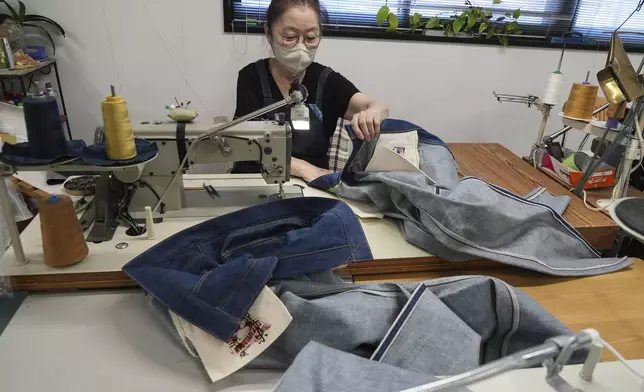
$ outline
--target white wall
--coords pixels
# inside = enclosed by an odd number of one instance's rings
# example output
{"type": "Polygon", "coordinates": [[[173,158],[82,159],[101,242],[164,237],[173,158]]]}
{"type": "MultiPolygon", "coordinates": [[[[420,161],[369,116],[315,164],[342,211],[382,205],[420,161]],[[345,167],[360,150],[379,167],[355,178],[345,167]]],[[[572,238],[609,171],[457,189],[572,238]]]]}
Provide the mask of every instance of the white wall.
{"type": "MultiPolygon", "coordinates": [[[[172,102],[174,95],[185,101],[190,100],[203,116],[232,115],[234,111],[237,71],[246,64],[268,55],[267,41],[258,36],[245,37],[241,32],[235,36],[236,49],[231,35],[223,33],[222,3],[216,0],[26,0],[28,12],[45,15],[56,20],[66,28],[69,37],[58,41],[58,60],[74,136],[90,139],[94,128],[101,123],[100,102],[109,92],[109,84],[115,84],[119,94],[128,101],[132,120],[164,119],[164,105],[172,102]]],[[[491,91],[520,94],[542,94],[548,75],[556,66],[561,51],[548,49],[504,48],[494,46],[325,38],[318,55],[318,61],[333,68],[353,81],[363,92],[390,102],[393,116],[415,122],[450,142],[500,142],[518,154],[526,154],[534,141],[540,120],[537,110],[514,104],[498,104],[491,91]]],[[[589,70],[595,74],[605,63],[605,53],[594,51],[568,51],[563,66],[567,85],[583,79],[589,70]]],[[[553,132],[562,126],[558,118],[552,118],[547,131],[553,132]]],[[[580,140],[580,134],[571,139],[580,140]]]]}

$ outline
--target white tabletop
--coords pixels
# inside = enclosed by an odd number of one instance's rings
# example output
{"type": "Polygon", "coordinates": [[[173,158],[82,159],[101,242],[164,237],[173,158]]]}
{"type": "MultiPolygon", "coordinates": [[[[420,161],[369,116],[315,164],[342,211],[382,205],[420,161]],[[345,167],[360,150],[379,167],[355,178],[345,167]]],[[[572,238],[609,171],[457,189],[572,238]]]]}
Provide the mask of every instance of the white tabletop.
{"type": "MultiPolygon", "coordinates": [[[[144,295],[138,290],[113,292],[29,295],[0,338],[0,391],[88,392],[138,392],[143,391],[166,392],[204,392],[209,391],[232,392],[270,392],[281,378],[281,373],[265,371],[242,371],[216,384],[209,383],[198,362],[191,358],[170,335],[147,304],[144,295]]],[[[567,366],[563,373],[567,381],[587,392],[639,392],[640,382],[619,363],[603,363],[598,366],[592,384],[578,378],[579,366],[567,366]]],[[[544,381],[545,369],[533,369],[513,372],[469,387],[474,392],[517,391],[526,392],[554,392],[544,381]]],[[[632,366],[644,372],[644,361],[631,361],[632,366]]]]}
{"type": "MultiPolygon", "coordinates": [[[[57,274],[107,272],[120,271],[125,264],[154,245],[182,230],[202,222],[208,218],[165,219],[163,223],[155,225],[156,240],[148,240],[144,237],[128,237],[123,226],[118,228],[112,241],[98,244],[89,243],[89,255],[83,262],[69,267],[61,268],[48,267],[44,262],[39,216],[22,232],[21,238],[29,264],[21,266],[16,263],[13,248],[9,248],[0,259],[0,276],[52,275],[57,274]],[[115,248],[115,244],[126,242],[128,247],[120,250],[115,248]]],[[[396,222],[389,219],[360,219],[364,231],[375,259],[386,259],[430,257],[431,254],[405,241],[396,222]]],[[[202,187],[204,180],[217,188],[223,180],[228,186],[266,186],[262,179],[254,180],[247,178],[231,178],[227,175],[225,181],[218,175],[197,175],[184,177],[185,187],[202,187]]],[[[290,184],[296,184],[304,187],[304,195],[308,197],[321,197],[336,198],[333,194],[307,187],[301,180],[293,180],[290,184]]]]}

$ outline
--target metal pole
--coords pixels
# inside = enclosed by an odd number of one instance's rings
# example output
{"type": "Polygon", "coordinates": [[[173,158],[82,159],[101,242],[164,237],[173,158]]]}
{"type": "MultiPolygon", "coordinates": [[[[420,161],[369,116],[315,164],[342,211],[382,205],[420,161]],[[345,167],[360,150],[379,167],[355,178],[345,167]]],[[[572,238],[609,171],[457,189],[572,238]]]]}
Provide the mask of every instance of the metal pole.
{"type": "Polygon", "coordinates": [[[546,128],[548,119],[549,118],[552,107],[551,105],[545,105],[545,108],[544,108],[542,113],[543,115],[541,124],[539,130],[536,142],[535,144],[537,145],[537,146],[542,144],[546,128]]]}
{"type": "MultiPolygon", "coordinates": [[[[470,371],[464,373],[439,380],[426,385],[401,391],[404,392],[433,392],[445,390],[450,390],[454,388],[466,386],[498,375],[513,370],[526,368],[541,364],[546,360],[555,358],[561,353],[561,348],[556,342],[547,342],[542,345],[513,354],[470,371]]],[[[575,336],[575,341],[571,344],[570,348],[573,352],[586,347],[592,344],[592,338],[588,333],[582,332],[575,336]]]]}
{"type": "Polygon", "coordinates": [[[53,64],[55,73],[58,89],[58,94],[60,98],[61,104],[65,118],[65,125],[66,123],[69,139],[69,140],[73,140],[71,129],[69,123],[69,116],[67,112],[63,91],[61,83],[58,69],[56,60],[53,64]]]}
{"type": "Polygon", "coordinates": [[[6,182],[6,177],[0,177],[0,206],[8,228],[17,263],[20,265],[24,265],[29,262],[26,257],[21,243],[19,230],[16,221],[15,223],[13,208],[10,199],[6,182]]]}

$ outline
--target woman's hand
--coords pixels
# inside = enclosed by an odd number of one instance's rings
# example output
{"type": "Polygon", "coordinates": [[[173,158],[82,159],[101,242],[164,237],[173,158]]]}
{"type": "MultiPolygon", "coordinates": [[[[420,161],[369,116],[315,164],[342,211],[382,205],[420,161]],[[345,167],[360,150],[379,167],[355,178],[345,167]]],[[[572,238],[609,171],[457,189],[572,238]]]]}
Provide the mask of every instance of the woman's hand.
{"type": "Polygon", "coordinates": [[[382,121],[381,114],[381,110],[375,107],[373,108],[369,108],[354,115],[351,121],[354,133],[358,139],[363,140],[370,141],[380,133],[380,126],[382,121]]]}
{"type": "Polygon", "coordinates": [[[319,168],[303,160],[297,158],[291,157],[291,173],[293,176],[302,178],[305,182],[309,183],[318,178],[325,175],[332,173],[332,171],[325,169],[319,168]]]}
{"type": "Polygon", "coordinates": [[[379,135],[380,131],[380,127],[383,120],[389,117],[389,108],[386,103],[371,99],[362,93],[356,93],[351,99],[349,103],[349,107],[344,117],[347,120],[351,121],[355,136],[360,140],[370,141],[379,135]]]}

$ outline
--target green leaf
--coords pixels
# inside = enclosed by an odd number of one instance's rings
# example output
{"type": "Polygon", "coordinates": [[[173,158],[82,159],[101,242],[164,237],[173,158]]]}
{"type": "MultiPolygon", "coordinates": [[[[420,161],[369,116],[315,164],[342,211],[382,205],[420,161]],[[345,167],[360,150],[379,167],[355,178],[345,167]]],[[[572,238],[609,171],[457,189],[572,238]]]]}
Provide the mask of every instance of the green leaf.
{"type": "Polygon", "coordinates": [[[390,13],[387,19],[389,26],[386,31],[389,32],[396,32],[398,28],[399,22],[398,23],[398,18],[394,13],[390,13]]]}
{"type": "Polygon", "coordinates": [[[506,35],[499,35],[498,38],[500,42],[504,47],[508,47],[509,42],[508,41],[508,36],[506,35]]]}
{"type": "Polygon", "coordinates": [[[503,1],[501,0],[493,0],[493,3],[494,5],[499,4],[503,1]]]}
{"type": "Polygon", "coordinates": [[[456,34],[458,34],[461,30],[463,26],[463,21],[460,19],[456,19],[453,23],[453,32],[456,34]]]}
{"type": "Polygon", "coordinates": [[[506,12],[505,15],[507,17],[512,17],[512,13],[508,12],[506,12]]]}
{"type": "Polygon", "coordinates": [[[50,24],[57,32],[63,36],[67,35],[66,34],[65,29],[64,31],[63,27],[53,20],[44,16],[39,15],[35,14],[29,14],[31,15],[26,15],[24,19],[25,22],[44,22],[50,24]]]}
{"type": "Polygon", "coordinates": [[[492,18],[493,14],[492,12],[488,11],[485,15],[486,19],[488,19],[492,18]]]}
{"type": "Polygon", "coordinates": [[[33,27],[39,29],[46,35],[50,42],[52,46],[53,50],[53,55],[55,55],[56,51],[56,47],[53,38],[49,32],[43,27],[38,25],[27,23],[23,23],[23,26],[29,27],[33,27]]]}
{"type": "Polygon", "coordinates": [[[468,17],[468,21],[465,31],[470,31],[474,26],[477,22],[477,19],[475,15],[471,14],[468,17]]]}
{"type": "Polygon", "coordinates": [[[519,9],[518,9],[514,11],[513,15],[512,15],[514,19],[518,19],[519,18],[521,14],[521,10],[519,9]]]}
{"type": "Polygon", "coordinates": [[[486,23],[481,23],[479,26],[479,34],[481,34],[487,30],[488,26],[488,24],[486,23]]]}
{"type": "Polygon", "coordinates": [[[381,7],[377,14],[377,18],[378,26],[382,26],[387,20],[390,13],[390,9],[385,5],[386,6],[381,7]]]}
{"type": "Polygon", "coordinates": [[[17,21],[19,20],[19,16],[18,14],[12,6],[5,0],[0,0],[1,2],[5,4],[9,11],[11,15],[13,20],[17,21]]]}
{"type": "Polygon", "coordinates": [[[419,13],[414,13],[410,18],[410,28],[412,33],[414,33],[419,26],[421,22],[422,15],[419,13]]]}
{"type": "Polygon", "coordinates": [[[509,31],[513,32],[518,30],[519,28],[519,23],[516,21],[512,21],[514,22],[509,23],[506,28],[509,31]]]}
{"type": "Polygon", "coordinates": [[[433,29],[439,27],[440,23],[440,21],[438,17],[436,16],[429,19],[426,24],[426,28],[429,29],[433,29]]]}
{"type": "Polygon", "coordinates": [[[494,26],[487,31],[487,39],[490,39],[497,35],[497,30],[494,26]]]}
{"type": "Polygon", "coordinates": [[[19,0],[19,19],[20,23],[24,22],[24,18],[26,13],[26,8],[25,4],[21,1],[19,0]]]}
{"type": "Polygon", "coordinates": [[[417,25],[420,23],[422,16],[420,13],[414,13],[410,18],[412,23],[416,25],[417,25]]]}

